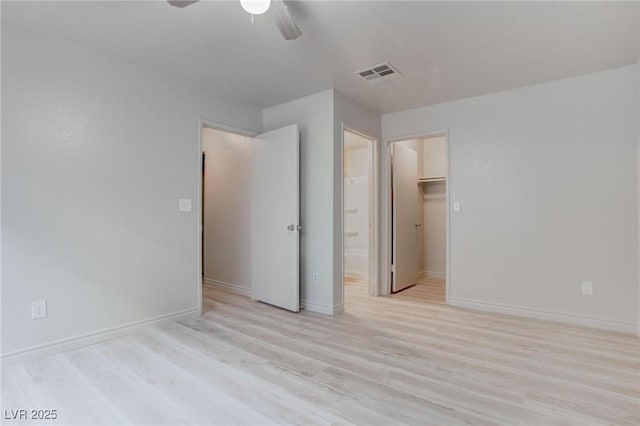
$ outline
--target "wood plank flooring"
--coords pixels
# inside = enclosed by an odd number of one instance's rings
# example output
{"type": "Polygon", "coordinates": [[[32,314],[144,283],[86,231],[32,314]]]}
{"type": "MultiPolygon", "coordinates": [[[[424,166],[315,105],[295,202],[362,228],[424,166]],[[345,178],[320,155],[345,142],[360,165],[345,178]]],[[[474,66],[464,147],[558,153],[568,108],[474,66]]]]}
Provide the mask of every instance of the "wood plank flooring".
{"type": "Polygon", "coordinates": [[[458,309],[444,305],[444,283],[426,279],[418,285],[391,297],[369,298],[365,283],[347,283],[345,313],[332,317],[306,312],[294,314],[223,291],[204,287],[204,315],[197,320],[158,327],[33,362],[12,366],[2,371],[2,409],[56,408],[58,420],[32,422],[3,420],[3,424],[39,424],[250,425],[290,424],[427,425],[638,425],[640,417],[640,339],[634,336],[536,320],[458,309]]]}

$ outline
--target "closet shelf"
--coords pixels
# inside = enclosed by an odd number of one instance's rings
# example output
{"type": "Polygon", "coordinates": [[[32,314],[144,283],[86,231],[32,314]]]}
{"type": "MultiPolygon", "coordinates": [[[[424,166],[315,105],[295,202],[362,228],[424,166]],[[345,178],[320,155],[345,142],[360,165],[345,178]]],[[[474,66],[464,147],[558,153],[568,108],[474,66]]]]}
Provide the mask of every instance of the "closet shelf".
{"type": "Polygon", "coordinates": [[[357,236],[358,234],[358,232],[356,231],[345,231],[345,235],[350,236],[357,236]]]}
{"type": "Polygon", "coordinates": [[[358,208],[345,208],[345,213],[356,213],[358,212],[358,208]]]}
{"type": "Polygon", "coordinates": [[[445,177],[421,177],[423,178],[418,178],[418,184],[434,182],[446,182],[447,178],[445,177]]]}

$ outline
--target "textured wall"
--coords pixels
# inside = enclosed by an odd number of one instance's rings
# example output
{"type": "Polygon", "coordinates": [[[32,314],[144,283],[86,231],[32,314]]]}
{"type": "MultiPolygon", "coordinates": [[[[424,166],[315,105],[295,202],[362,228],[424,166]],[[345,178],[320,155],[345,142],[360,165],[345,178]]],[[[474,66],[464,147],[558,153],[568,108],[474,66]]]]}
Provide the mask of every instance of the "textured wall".
{"type": "Polygon", "coordinates": [[[487,308],[498,306],[546,314],[560,313],[566,319],[626,330],[634,329],[638,316],[638,277],[637,164],[638,120],[637,69],[636,65],[475,98],[383,115],[383,134],[385,138],[449,129],[451,201],[460,199],[463,210],[451,213],[451,262],[450,295],[459,302],[478,303],[487,308]],[[594,295],[590,297],[581,295],[581,281],[593,281],[594,295]]]}
{"type": "Polygon", "coordinates": [[[2,347],[4,354],[188,310],[197,310],[199,225],[197,219],[200,146],[199,121],[203,117],[259,132],[262,111],[218,98],[210,93],[181,85],[169,78],[94,53],[79,46],[2,25],[2,347]],[[31,301],[42,299],[48,301],[48,318],[31,321],[31,301]],[[177,207],[180,197],[194,200],[194,212],[181,214],[177,207]]]}

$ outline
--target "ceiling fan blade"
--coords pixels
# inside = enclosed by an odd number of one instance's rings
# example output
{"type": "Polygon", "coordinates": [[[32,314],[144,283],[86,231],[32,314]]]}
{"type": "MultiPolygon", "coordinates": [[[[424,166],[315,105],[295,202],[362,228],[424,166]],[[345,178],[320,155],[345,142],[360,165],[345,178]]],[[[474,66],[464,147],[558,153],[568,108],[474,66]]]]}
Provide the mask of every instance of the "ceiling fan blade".
{"type": "Polygon", "coordinates": [[[175,7],[182,8],[183,8],[199,1],[200,0],[167,0],[169,4],[175,7]]]}
{"type": "Polygon", "coordinates": [[[292,40],[296,39],[302,35],[302,32],[295,22],[283,0],[272,0],[269,12],[273,18],[279,30],[285,39],[286,40],[292,40]]]}

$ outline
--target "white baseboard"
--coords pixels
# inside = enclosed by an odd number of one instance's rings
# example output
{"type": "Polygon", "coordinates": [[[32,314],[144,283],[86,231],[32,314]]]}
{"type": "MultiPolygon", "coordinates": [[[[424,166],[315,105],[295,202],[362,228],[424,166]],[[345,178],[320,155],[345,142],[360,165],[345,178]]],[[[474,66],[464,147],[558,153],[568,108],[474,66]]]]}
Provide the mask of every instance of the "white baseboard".
{"type": "Polygon", "coordinates": [[[9,365],[40,358],[49,355],[68,351],[125,335],[150,326],[199,316],[201,311],[201,307],[196,307],[175,312],[138,321],[127,323],[119,326],[111,327],[62,339],[39,345],[6,353],[1,355],[2,365],[9,365]]]}
{"type": "Polygon", "coordinates": [[[442,272],[425,271],[425,276],[427,277],[425,278],[446,280],[446,273],[442,272]]]}
{"type": "Polygon", "coordinates": [[[639,331],[637,324],[604,319],[586,316],[549,311],[533,308],[502,304],[459,298],[449,297],[449,305],[463,308],[479,310],[525,317],[552,321],[601,329],[635,334],[639,331]]]}
{"type": "Polygon", "coordinates": [[[301,304],[304,308],[304,309],[309,311],[328,315],[332,315],[344,312],[344,307],[343,303],[332,306],[314,303],[306,300],[302,300],[301,304]]]}
{"type": "Polygon", "coordinates": [[[442,272],[426,271],[421,271],[420,273],[419,271],[419,276],[424,278],[431,279],[439,279],[446,280],[446,273],[442,272]]]}
{"type": "Polygon", "coordinates": [[[251,297],[251,289],[235,284],[228,283],[204,277],[203,280],[203,284],[211,287],[224,289],[232,293],[245,296],[247,297],[251,297]]]}

